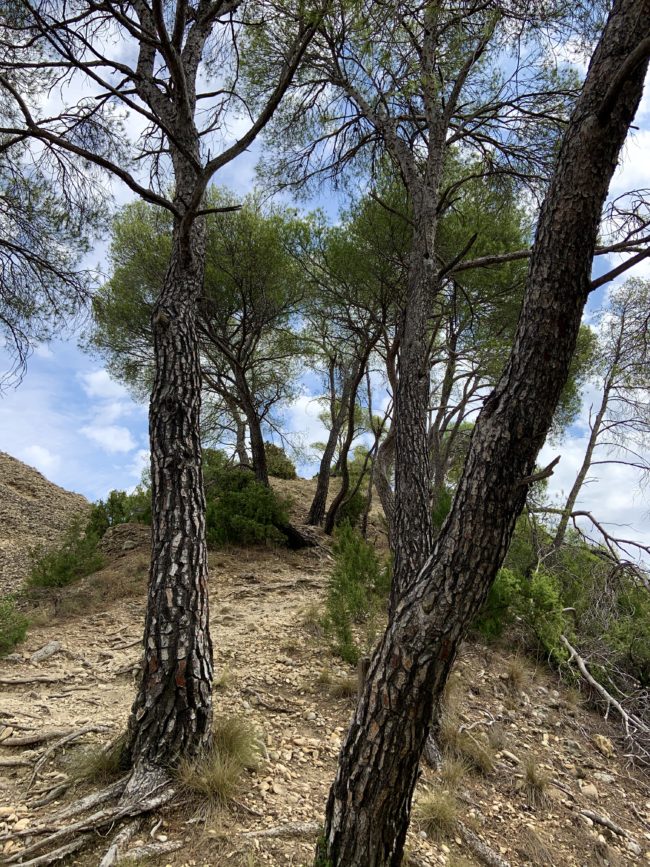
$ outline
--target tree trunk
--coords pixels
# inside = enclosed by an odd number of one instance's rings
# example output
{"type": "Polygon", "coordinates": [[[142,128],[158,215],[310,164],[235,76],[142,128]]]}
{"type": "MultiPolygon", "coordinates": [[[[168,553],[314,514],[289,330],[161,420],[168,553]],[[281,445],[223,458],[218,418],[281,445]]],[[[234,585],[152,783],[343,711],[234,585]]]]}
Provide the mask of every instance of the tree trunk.
{"type": "Polygon", "coordinates": [[[205,221],[198,219],[183,238],[176,225],[171,256],[163,288],[152,317],[156,367],[149,414],[152,492],[152,557],[144,638],[144,669],[128,725],[128,739],[125,754],[136,769],[129,788],[134,795],[143,779],[168,768],[181,755],[193,755],[206,744],[211,729],[212,647],[209,632],[207,581],[208,577],[200,432],[201,374],[195,323],[197,297],[202,291],[205,248],[205,221]]]}
{"type": "Polygon", "coordinates": [[[527,478],[532,472],[568,373],[583,310],[590,287],[590,271],[602,207],[617,158],[641,96],[647,59],[637,63],[621,83],[618,73],[650,31],[650,3],[646,0],[617,0],[590,66],[588,75],[565,136],[551,184],[540,215],[528,276],[526,294],[511,356],[502,377],[480,413],[452,510],[432,553],[417,576],[405,581],[390,613],[388,628],[371,663],[368,678],[340,755],[338,772],[328,799],[324,834],[319,844],[316,863],[327,862],[334,867],[397,867],[401,862],[420,756],[461,638],[482,603],[507,550],[517,517],[526,501],[527,478]],[[620,90],[611,98],[612,81],[620,90]]]}
{"type": "Polygon", "coordinates": [[[394,504],[391,537],[394,559],[391,608],[431,552],[432,526],[430,504],[430,465],[427,434],[430,386],[428,322],[436,279],[434,251],[436,194],[433,189],[422,189],[419,194],[419,205],[414,204],[417,223],[414,233],[407,298],[400,335],[399,371],[395,400],[394,422],[396,455],[394,504]]]}
{"type": "Polygon", "coordinates": [[[608,380],[605,385],[601,404],[593,423],[587,447],[583,461],[570,492],[564,507],[563,513],[560,519],[553,542],[553,546],[557,551],[562,545],[565,538],[571,513],[574,509],[579,494],[589,471],[593,459],[593,455],[606,411],[612,383],[608,380]]]}
{"type": "Polygon", "coordinates": [[[395,503],[394,493],[390,480],[394,463],[395,443],[395,430],[393,425],[389,430],[387,436],[379,446],[375,463],[374,482],[384,513],[387,525],[389,545],[393,549],[393,534],[395,503]]]}
{"type": "Polygon", "coordinates": [[[245,414],[248,426],[250,439],[252,464],[256,480],[269,488],[269,479],[265,448],[260,419],[243,371],[238,368],[234,371],[236,384],[241,404],[245,414]]]}
{"type": "Polygon", "coordinates": [[[355,419],[356,401],[360,383],[364,376],[367,362],[376,341],[370,341],[361,358],[358,359],[358,367],[351,382],[350,387],[347,408],[347,427],[346,436],[341,448],[338,461],[341,473],[341,486],[330,506],[325,518],[324,529],[327,534],[333,534],[338,512],[348,493],[350,481],[348,463],[348,455],[355,436],[355,419]]]}
{"type": "Polygon", "coordinates": [[[333,361],[329,372],[330,387],[331,427],[325,449],[320,463],[316,491],[311,504],[307,520],[307,524],[311,526],[320,526],[323,522],[325,516],[327,496],[328,496],[332,461],[345,418],[349,396],[349,378],[345,377],[341,398],[340,407],[336,408],[335,366],[333,361]]]}

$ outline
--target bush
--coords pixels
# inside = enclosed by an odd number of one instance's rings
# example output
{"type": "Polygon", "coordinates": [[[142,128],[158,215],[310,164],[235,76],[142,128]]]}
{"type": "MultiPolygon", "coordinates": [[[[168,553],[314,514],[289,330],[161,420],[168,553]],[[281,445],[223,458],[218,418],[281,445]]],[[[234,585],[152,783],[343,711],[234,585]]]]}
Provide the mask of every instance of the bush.
{"type": "Polygon", "coordinates": [[[206,534],[208,543],[215,546],[230,544],[247,545],[270,544],[286,544],[287,538],[281,529],[289,523],[286,504],[273,490],[257,482],[250,471],[230,466],[226,456],[214,450],[206,450],[204,457],[206,485],[206,534]]]}
{"type": "Polygon", "coordinates": [[[124,491],[112,490],[105,501],[99,500],[92,507],[88,524],[87,532],[101,538],[110,527],[120,524],[132,522],[151,524],[152,516],[151,493],[150,487],[140,483],[132,494],[128,494],[124,491]]]}
{"type": "Polygon", "coordinates": [[[379,610],[388,593],[390,586],[390,574],[388,569],[382,567],[373,548],[350,525],[344,525],[337,532],[333,549],[335,564],[329,579],[326,606],[328,627],[334,635],[336,652],[347,662],[355,664],[360,654],[352,630],[352,623],[362,623],[379,610]]]}
{"type": "Polygon", "coordinates": [[[295,466],[282,448],[270,442],[265,442],[265,450],[268,474],[273,477],[290,480],[297,479],[297,474],[295,466]]]}
{"type": "Polygon", "coordinates": [[[506,567],[499,571],[481,611],[474,622],[474,626],[485,638],[492,639],[499,637],[508,625],[517,620],[524,628],[525,637],[531,648],[539,647],[559,661],[567,655],[559,639],[567,627],[567,622],[563,610],[564,606],[557,577],[550,572],[540,568],[529,578],[519,575],[506,567]]]}
{"type": "Polygon", "coordinates": [[[37,588],[59,588],[70,584],[80,578],[96,571],[103,566],[103,557],[97,549],[99,538],[97,534],[84,528],[81,519],[76,519],[67,530],[60,545],[51,549],[37,548],[31,553],[32,565],[28,585],[37,588]]]}
{"type": "Polygon", "coordinates": [[[27,618],[16,608],[13,598],[8,595],[0,599],[0,657],[5,656],[12,651],[16,644],[23,641],[27,632],[28,622],[27,618]]]}

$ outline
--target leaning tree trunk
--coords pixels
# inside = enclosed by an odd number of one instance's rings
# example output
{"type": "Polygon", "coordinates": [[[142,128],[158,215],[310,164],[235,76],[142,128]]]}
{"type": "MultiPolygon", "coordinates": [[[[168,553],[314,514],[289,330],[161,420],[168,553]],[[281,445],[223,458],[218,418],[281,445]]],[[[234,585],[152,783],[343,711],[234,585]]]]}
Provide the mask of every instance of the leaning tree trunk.
{"type": "Polygon", "coordinates": [[[306,523],[311,526],[320,526],[324,520],[331,473],[331,466],[340,434],[344,423],[347,410],[347,402],[349,398],[349,390],[350,380],[346,376],[342,393],[340,406],[336,410],[334,371],[332,366],[330,377],[330,387],[333,393],[331,419],[332,424],[322,458],[320,463],[315,494],[311,504],[306,523]]]}
{"type": "Polygon", "coordinates": [[[428,560],[392,606],[387,630],[371,663],[365,687],[340,754],[338,771],[328,799],[325,826],[315,861],[334,867],[397,867],[401,862],[421,752],[463,633],[485,598],[508,547],[517,516],[525,503],[527,486],[567,376],[590,283],[590,271],[602,207],[617,158],[641,96],[647,61],[643,56],[632,68],[625,61],[650,35],[650,0],[619,0],[614,5],[565,136],[552,181],[541,212],[527,282],[526,294],[511,356],[501,378],[479,416],[452,510],[428,560]]]}
{"type": "Polygon", "coordinates": [[[202,290],[205,249],[205,223],[200,218],[182,235],[178,224],[175,228],[172,252],[163,288],[152,317],[156,368],[149,415],[152,493],[152,557],[145,628],[143,673],[130,716],[125,754],[135,768],[129,788],[131,797],[141,794],[139,787],[149,785],[182,755],[193,755],[207,743],[211,725],[212,647],[209,633],[207,580],[208,576],[200,433],[201,371],[195,320],[197,298],[202,290]]]}

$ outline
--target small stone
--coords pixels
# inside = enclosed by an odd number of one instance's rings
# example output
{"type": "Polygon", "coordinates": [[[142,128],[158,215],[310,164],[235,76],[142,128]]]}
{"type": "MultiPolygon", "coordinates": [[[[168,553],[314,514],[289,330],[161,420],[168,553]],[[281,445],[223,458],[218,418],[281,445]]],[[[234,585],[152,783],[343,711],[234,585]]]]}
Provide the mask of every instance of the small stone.
{"type": "Polygon", "coordinates": [[[596,787],[593,783],[585,783],[581,788],[581,792],[584,796],[593,800],[599,800],[599,795],[598,791],[596,787]]]}
{"type": "Polygon", "coordinates": [[[138,547],[137,543],[133,540],[128,539],[122,544],[121,551],[127,551],[132,550],[138,547]]]}
{"type": "Polygon", "coordinates": [[[7,818],[15,813],[15,808],[12,806],[0,806],[0,818],[7,818]]]}
{"type": "Polygon", "coordinates": [[[24,818],[19,820],[15,823],[13,827],[13,831],[23,831],[29,826],[30,822],[29,818],[24,818]]]}
{"type": "Polygon", "coordinates": [[[422,829],[419,833],[419,837],[422,839],[426,840],[428,837],[427,833],[423,830],[422,829]]]}
{"type": "Polygon", "coordinates": [[[625,841],[626,849],[631,852],[638,857],[642,854],[642,850],[640,845],[633,840],[629,839],[625,841]]]}
{"type": "Polygon", "coordinates": [[[593,742],[600,753],[609,759],[615,755],[615,749],[611,740],[603,735],[598,734],[593,737],[593,742]]]}
{"type": "Polygon", "coordinates": [[[161,842],[166,842],[168,838],[167,835],[163,834],[160,834],[156,835],[158,840],[161,842]]]}

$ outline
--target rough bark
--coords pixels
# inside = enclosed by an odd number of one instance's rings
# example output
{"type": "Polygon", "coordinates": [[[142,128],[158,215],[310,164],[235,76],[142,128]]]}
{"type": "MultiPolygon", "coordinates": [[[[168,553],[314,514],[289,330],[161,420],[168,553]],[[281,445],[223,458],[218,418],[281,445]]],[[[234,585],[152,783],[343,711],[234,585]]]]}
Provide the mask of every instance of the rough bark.
{"type": "Polygon", "coordinates": [[[137,770],[168,767],[180,754],[192,755],[204,746],[210,730],[211,714],[212,649],[208,626],[207,561],[200,434],[201,371],[195,323],[197,297],[202,290],[205,247],[205,225],[199,218],[187,232],[177,224],[165,283],[153,315],[154,348],[156,362],[155,379],[150,402],[150,428],[152,487],[152,557],[145,628],[143,673],[129,722],[127,755],[137,770]]]}
{"type": "Polygon", "coordinates": [[[526,500],[526,477],[531,474],[566,379],[590,285],[590,272],[602,207],[617,158],[641,96],[647,61],[640,63],[623,83],[609,113],[603,118],[601,106],[620,67],[650,31],[650,0],[617,0],[590,65],[586,81],[564,138],[553,177],[540,215],[524,303],[511,356],[501,378],[479,416],[453,507],[433,550],[417,575],[404,582],[391,610],[388,627],[370,666],[367,682],[340,754],[339,768],[328,799],[325,827],[316,862],[328,860],[332,867],[397,867],[401,862],[420,756],[460,640],[486,595],[509,544],[515,521],[526,500]]]}

